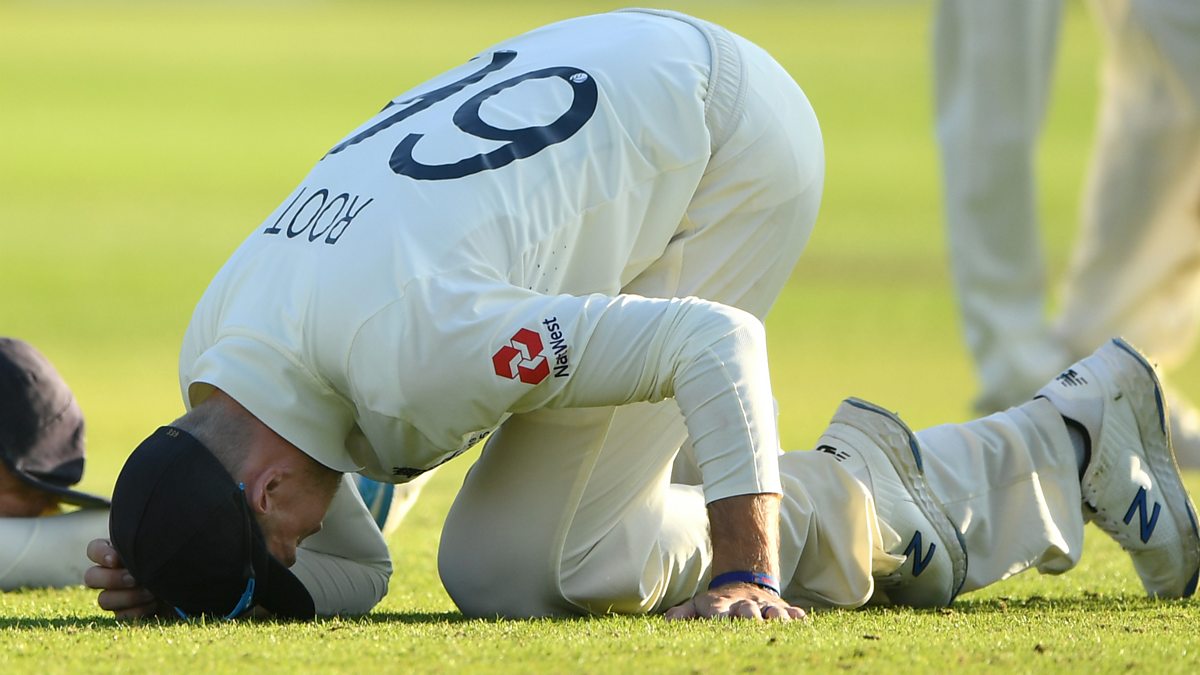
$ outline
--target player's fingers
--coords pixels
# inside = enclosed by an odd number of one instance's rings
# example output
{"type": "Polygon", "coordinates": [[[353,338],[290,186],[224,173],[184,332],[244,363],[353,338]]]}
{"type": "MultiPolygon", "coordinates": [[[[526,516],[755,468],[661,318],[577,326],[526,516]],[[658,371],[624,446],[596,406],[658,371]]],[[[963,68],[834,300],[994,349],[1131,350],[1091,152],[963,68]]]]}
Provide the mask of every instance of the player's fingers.
{"type": "Polygon", "coordinates": [[[785,607],[776,605],[767,605],[762,608],[761,614],[762,618],[767,620],[790,621],[792,617],[785,607]]]}
{"type": "Polygon", "coordinates": [[[739,600],[731,605],[727,615],[733,618],[737,618],[755,620],[759,621],[763,620],[763,613],[758,603],[752,600],[739,600]]]}
{"type": "Polygon", "coordinates": [[[792,619],[798,619],[802,620],[807,618],[806,612],[802,609],[798,607],[792,606],[788,606],[787,611],[789,615],[792,619]]]}
{"type": "Polygon", "coordinates": [[[90,588],[102,590],[129,589],[137,587],[137,582],[125,569],[94,566],[85,571],[83,579],[85,585],[90,588]]]}
{"type": "Polygon", "coordinates": [[[112,568],[122,567],[122,563],[119,555],[108,539],[94,539],[89,542],[86,549],[86,554],[89,560],[99,565],[112,568]]]}
{"type": "Polygon", "coordinates": [[[157,603],[152,602],[147,604],[134,607],[115,612],[115,618],[119,620],[138,620],[152,617],[158,614],[159,607],[157,603]]]}
{"type": "Polygon", "coordinates": [[[671,608],[666,612],[665,617],[668,620],[694,619],[699,616],[694,601],[690,600],[686,602],[671,608]]]}
{"type": "Polygon", "coordinates": [[[114,612],[123,612],[132,611],[142,606],[155,604],[155,598],[149,591],[140,588],[133,589],[111,590],[102,591],[98,596],[97,601],[101,609],[114,612]]]}

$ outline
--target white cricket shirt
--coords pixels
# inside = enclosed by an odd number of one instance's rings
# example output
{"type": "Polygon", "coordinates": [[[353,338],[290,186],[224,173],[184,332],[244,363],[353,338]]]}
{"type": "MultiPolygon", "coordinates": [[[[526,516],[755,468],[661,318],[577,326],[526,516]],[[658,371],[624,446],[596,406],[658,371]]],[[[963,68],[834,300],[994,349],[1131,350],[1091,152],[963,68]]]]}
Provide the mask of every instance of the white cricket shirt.
{"type": "Polygon", "coordinates": [[[606,406],[674,397],[684,414],[702,471],[708,501],[741,494],[779,492],[777,437],[761,322],[742,311],[697,299],[651,299],[621,294],[621,288],[655,260],[678,229],[712,151],[703,113],[710,56],[701,33],[683,22],[637,12],[588,17],[586,32],[570,20],[515,38],[399,97],[335,147],[230,258],[201,299],[183,342],[179,375],[189,406],[204,398],[209,384],[227,392],[279,434],[328,467],[400,483],[463,452],[511,414],[545,408],[606,406]]]}

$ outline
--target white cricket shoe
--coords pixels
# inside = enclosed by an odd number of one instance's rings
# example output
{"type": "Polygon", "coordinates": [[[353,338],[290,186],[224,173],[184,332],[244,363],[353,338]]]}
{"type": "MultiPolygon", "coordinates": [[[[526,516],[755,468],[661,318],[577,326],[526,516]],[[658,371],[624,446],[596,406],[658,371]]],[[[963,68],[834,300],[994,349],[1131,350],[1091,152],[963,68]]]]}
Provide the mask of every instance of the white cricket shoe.
{"type": "Polygon", "coordinates": [[[1091,439],[1091,456],[1081,481],[1085,518],[1096,524],[1129,552],[1146,591],[1151,597],[1175,598],[1193,595],[1200,575],[1200,540],[1194,507],[1181,480],[1170,439],[1166,399],[1152,365],[1136,349],[1118,337],[1067,369],[1039,391],[1063,416],[1082,424],[1091,439]]]}
{"type": "Polygon", "coordinates": [[[904,561],[887,576],[875,577],[875,592],[870,602],[923,607],[949,606],[962,588],[967,571],[967,555],[958,531],[934,496],[924,476],[921,452],[915,436],[896,415],[871,403],[851,397],[840,405],[816,449],[831,455],[854,474],[866,467],[879,521],[899,535],[888,548],[888,553],[904,561]]]}

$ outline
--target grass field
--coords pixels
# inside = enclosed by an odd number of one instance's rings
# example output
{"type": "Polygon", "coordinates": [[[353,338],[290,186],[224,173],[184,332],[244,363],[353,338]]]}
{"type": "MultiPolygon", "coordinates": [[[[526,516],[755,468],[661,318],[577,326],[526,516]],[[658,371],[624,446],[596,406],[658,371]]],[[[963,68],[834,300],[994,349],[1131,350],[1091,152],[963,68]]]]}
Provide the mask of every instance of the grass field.
{"type": "MultiPolygon", "coordinates": [[[[195,301],[220,263],[340,137],[394,95],[504,37],[556,19],[621,6],[610,2],[143,2],[0,2],[0,333],[28,339],[49,355],[75,389],[89,420],[89,489],[107,493],[125,454],[154,426],[181,412],[174,365],[179,339],[195,301]]],[[[668,624],[654,617],[554,621],[468,621],[458,614],[436,580],[435,557],[439,525],[471,456],[441,472],[392,543],[397,569],[389,596],[371,616],[306,624],[115,624],[83,589],[0,593],[0,672],[310,671],[715,672],[911,669],[1195,672],[1200,644],[1200,612],[1192,602],[1147,602],[1124,554],[1091,531],[1083,564],[1062,578],[1027,575],[968,597],[944,611],[874,610],[826,613],[795,625],[668,624]]],[[[822,120],[828,160],[826,196],[815,237],[768,324],[785,447],[809,448],[842,396],[854,394],[899,410],[914,427],[965,419],[974,385],[955,314],[943,244],[936,149],[932,138],[928,2],[724,1],[676,1],[669,5],[723,23],[771,50],[804,87],[822,120]]],[[[1054,274],[1061,269],[1071,242],[1092,125],[1099,41],[1083,8],[1069,2],[1054,96],[1040,158],[1045,235],[1054,274]]],[[[1200,395],[1200,362],[1175,374],[1179,388],[1200,395]]]]}

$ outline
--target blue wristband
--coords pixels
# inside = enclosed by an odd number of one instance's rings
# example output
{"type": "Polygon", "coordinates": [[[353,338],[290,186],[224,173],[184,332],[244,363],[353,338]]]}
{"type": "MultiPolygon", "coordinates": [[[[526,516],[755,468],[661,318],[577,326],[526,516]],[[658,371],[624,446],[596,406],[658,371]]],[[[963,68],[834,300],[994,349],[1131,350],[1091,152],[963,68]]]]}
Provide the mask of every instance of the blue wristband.
{"type": "Polygon", "coordinates": [[[778,596],[780,592],[778,581],[773,576],[763,573],[747,571],[732,571],[718,575],[711,580],[708,587],[710,590],[733,583],[746,583],[758,586],[778,596]]]}

